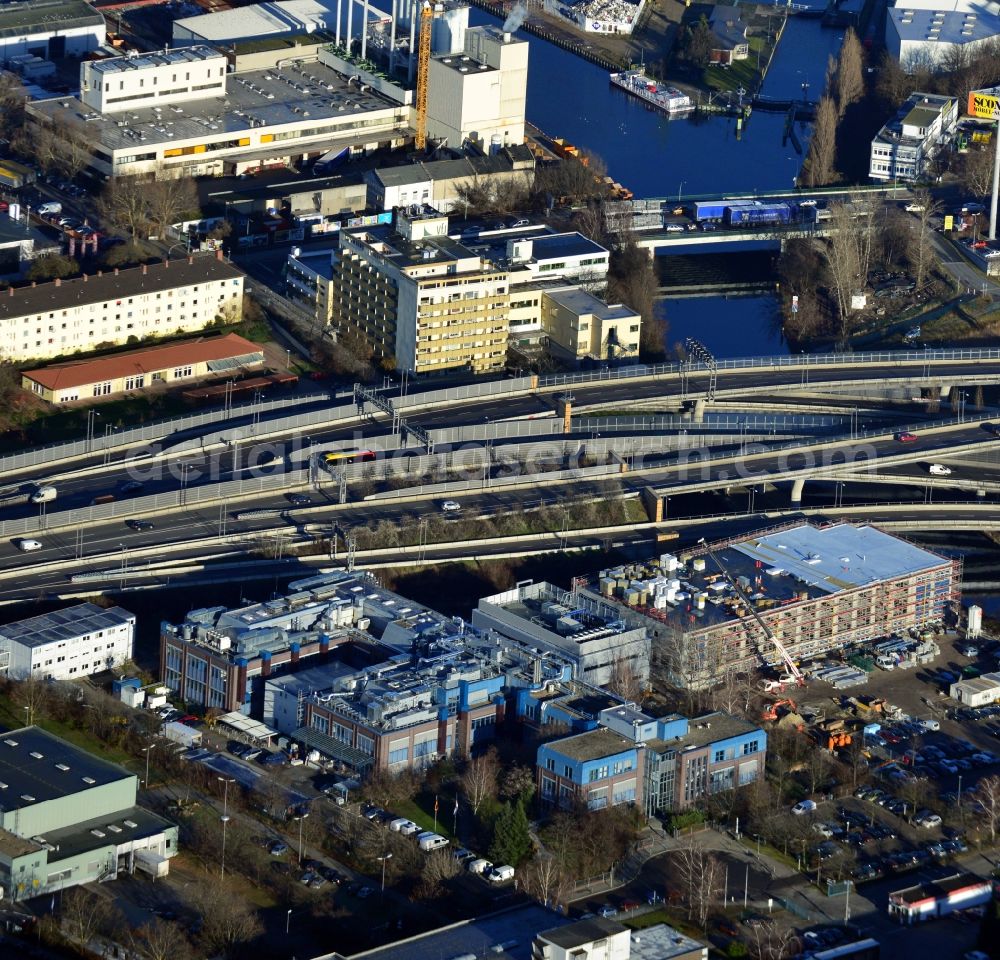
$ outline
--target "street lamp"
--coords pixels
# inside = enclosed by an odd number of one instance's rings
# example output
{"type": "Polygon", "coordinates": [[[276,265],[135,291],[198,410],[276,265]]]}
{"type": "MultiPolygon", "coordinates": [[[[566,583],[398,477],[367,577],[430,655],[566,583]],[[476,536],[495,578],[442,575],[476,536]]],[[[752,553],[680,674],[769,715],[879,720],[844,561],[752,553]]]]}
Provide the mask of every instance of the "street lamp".
{"type": "Polygon", "coordinates": [[[381,893],[384,897],[385,883],[386,861],[392,858],[393,854],[390,852],[382,856],[375,858],[380,861],[382,865],[381,888],[381,893]]]}
{"type": "Polygon", "coordinates": [[[86,448],[88,453],[92,449],[94,436],[94,429],[95,419],[101,417],[101,413],[93,409],[88,412],[87,419],[86,442],[86,448]]]}
{"type": "Polygon", "coordinates": [[[150,757],[151,751],[155,745],[152,742],[141,750],[145,755],[145,778],[143,782],[145,789],[149,790],[149,777],[150,757]]]}
{"type": "Polygon", "coordinates": [[[299,836],[298,847],[298,864],[300,867],[302,862],[303,846],[302,823],[309,815],[307,812],[292,818],[298,822],[299,826],[298,832],[299,836]]]}
{"type": "Polygon", "coordinates": [[[680,203],[682,196],[682,189],[686,184],[686,180],[682,180],[679,184],[678,191],[677,202],[680,203]]]}
{"type": "Polygon", "coordinates": [[[289,908],[286,914],[286,936],[288,935],[290,927],[290,920],[293,910],[289,908]]]}
{"type": "Polygon", "coordinates": [[[234,781],[234,778],[218,777],[216,779],[224,784],[224,804],[223,813],[220,819],[222,823],[223,831],[221,865],[221,874],[220,879],[224,882],[225,870],[226,838],[226,827],[230,819],[228,815],[228,785],[234,781]]]}

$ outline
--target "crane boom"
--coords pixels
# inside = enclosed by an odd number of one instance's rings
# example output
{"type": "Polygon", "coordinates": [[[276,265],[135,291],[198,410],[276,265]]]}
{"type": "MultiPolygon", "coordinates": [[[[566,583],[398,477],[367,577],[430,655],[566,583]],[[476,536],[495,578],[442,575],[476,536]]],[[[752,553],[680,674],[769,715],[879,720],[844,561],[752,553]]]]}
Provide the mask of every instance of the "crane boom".
{"type": "Polygon", "coordinates": [[[731,576],[716,554],[703,539],[699,543],[704,544],[707,552],[726,580],[749,610],[767,638],[777,651],[782,660],[797,683],[801,685],[805,683],[803,676],[788,651],[773,633],[745,592],[731,576]]]}
{"type": "Polygon", "coordinates": [[[422,8],[419,31],[415,105],[416,113],[416,132],[414,141],[416,149],[424,150],[426,145],[428,81],[433,12],[430,3],[425,2],[422,8]]]}

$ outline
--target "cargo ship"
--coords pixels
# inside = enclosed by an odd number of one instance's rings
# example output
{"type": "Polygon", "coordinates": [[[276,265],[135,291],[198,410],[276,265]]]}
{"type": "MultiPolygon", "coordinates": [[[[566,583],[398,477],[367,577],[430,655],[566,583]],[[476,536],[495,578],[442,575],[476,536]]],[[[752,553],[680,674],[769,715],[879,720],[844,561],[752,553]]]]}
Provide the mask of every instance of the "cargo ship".
{"type": "Polygon", "coordinates": [[[663,85],[647,77],[641,71],[632,70],[623,72],[610,74],[611,83],[672,117],[685,115],[695,108],[689,96],[676,88],[663,85]]]}

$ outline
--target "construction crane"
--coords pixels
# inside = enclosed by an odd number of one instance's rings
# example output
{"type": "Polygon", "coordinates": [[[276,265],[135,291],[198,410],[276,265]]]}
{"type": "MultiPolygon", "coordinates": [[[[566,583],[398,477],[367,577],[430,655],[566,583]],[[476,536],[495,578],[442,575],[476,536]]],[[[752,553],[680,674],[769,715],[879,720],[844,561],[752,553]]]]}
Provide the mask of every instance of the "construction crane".
{"type": "MultiPolygon", "coordinates": [[[[798,685],[805,685],[805,679],[787,650],[770,629],[745,592],[731,576],[716,554],[706,543],[705,538],[701,538],[697,543],[704,545],[705,549],[726,580],[750,612],[764,633],[767,638],[777,651],[792,677],[798,685]]],[[[759,648],[762,659],[766,661],[763,650],[759,648]]]]}
{"type": "Polygon", "coordinates": [[[422,7],[419,32],[416,86],[416,125],[415,146],[417,150],[424,150],[426,146],[428,77],[431,43],[433,12],[430,2],[425,2],[422,7]]]}

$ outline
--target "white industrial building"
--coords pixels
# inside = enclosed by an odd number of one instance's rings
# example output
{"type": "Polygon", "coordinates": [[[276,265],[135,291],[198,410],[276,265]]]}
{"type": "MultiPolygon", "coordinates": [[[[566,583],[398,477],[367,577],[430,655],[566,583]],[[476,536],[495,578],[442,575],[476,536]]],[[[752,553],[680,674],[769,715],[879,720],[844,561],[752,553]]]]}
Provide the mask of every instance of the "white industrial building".
{"type": "Polygon", "coordinates": [[[449,147],[459,149],[468,141],[487,151],[522,143],[524,139],[528,59],[528,43],[494,26],[472,27],[464,33],[464,49],[459,53],[438,55],[431,57],[428,75],[428,102],[427,135],[432,140],[446,142],[449,147]]]}
{"type": "Polygon", "coordinates": [[[544,9],[549,13],[563,17],[585,32],[620,34],[631,34],[645,5],[645,0],[582,0],[577,3],[562,2],[562,0],[545,0],[544,9]]]}
{"type": "Polygon", "coordinates": [[[915,92],[902,105],[894,118],[883,126],[871,143],[869,178],[878,181],[916,181],[924,176],[931,161],[949,143],[959,117],[958,100],[952,97],[919,92],[915,92]]]}
{"type": "Polygon", "coordinates": [[[277,0],[277,2],[266,2],[178,19],[173,22],[173,39],[176,44],[194,44],[227,45],[246,40],[277,38],[297,34],[307,34],[319,31],[333,32],[336,28],[337,18],[343,0],[277,0]]]}
{"type": "Polygon", "coordinates": [[[102,113],[120,113],[138,108],[155,108],[161,105],[171,105],[226,95],[227,60],[223,54],[202,45],[138,56],[127,56],[82,62],[80,68],[81,101],[84,105],[102,113]]]}
{"type": "Polygon", "coordinates": [[[13,679],[32,677],[57,680],[74,680],[121,665],[132,658],[136,616],[120,607],[105,609],[90,602],[0,626],[0,669],[13,679]]]}
{"type": "Polygon", "coordinates": [[[898,0],[886,13],[886,48],[908,72],[920,66],[941,64],[944,58],[959,49],[964,49],[968,54],[975,55],[978,48],[992,41],[1000,32],[1000,13],[996,4],[979,0],[898,0]]]}
{"type": "Polygon", "coordinates": [[[950,687],[949,694],[951,698],[968,707],[981,707],[1000,701],[1000,673],[987,673],[980,676],[953,683],[950,687]]]}
{"type": "Polygon", "coordinates": [[[275,67],[232,74],[219,73],[223,58],[202,46],[160,54],[115,58],[81,66],[82,100],[65,97],[29,103],[26,110],[32,123],[61,130],[74,130],[91,144],[93,170],[102,177],[156,172],[168,177],[238,174],[301,163],[337,147],[352,152],[402,145],[411,134],[409,108],[373,90],[350,84],[347,78],[322,62],[283,61],[275,67]]]}
{"type": "Polygon", "coordinates": [[[0,5],[0,62],[6,63],[14,58],[27,55],[44,60],[53,60],[71,56],[78,57],[95,50],[105,41],[106,28],[103,16],[83,0],[21,0],[0,5]]]}

